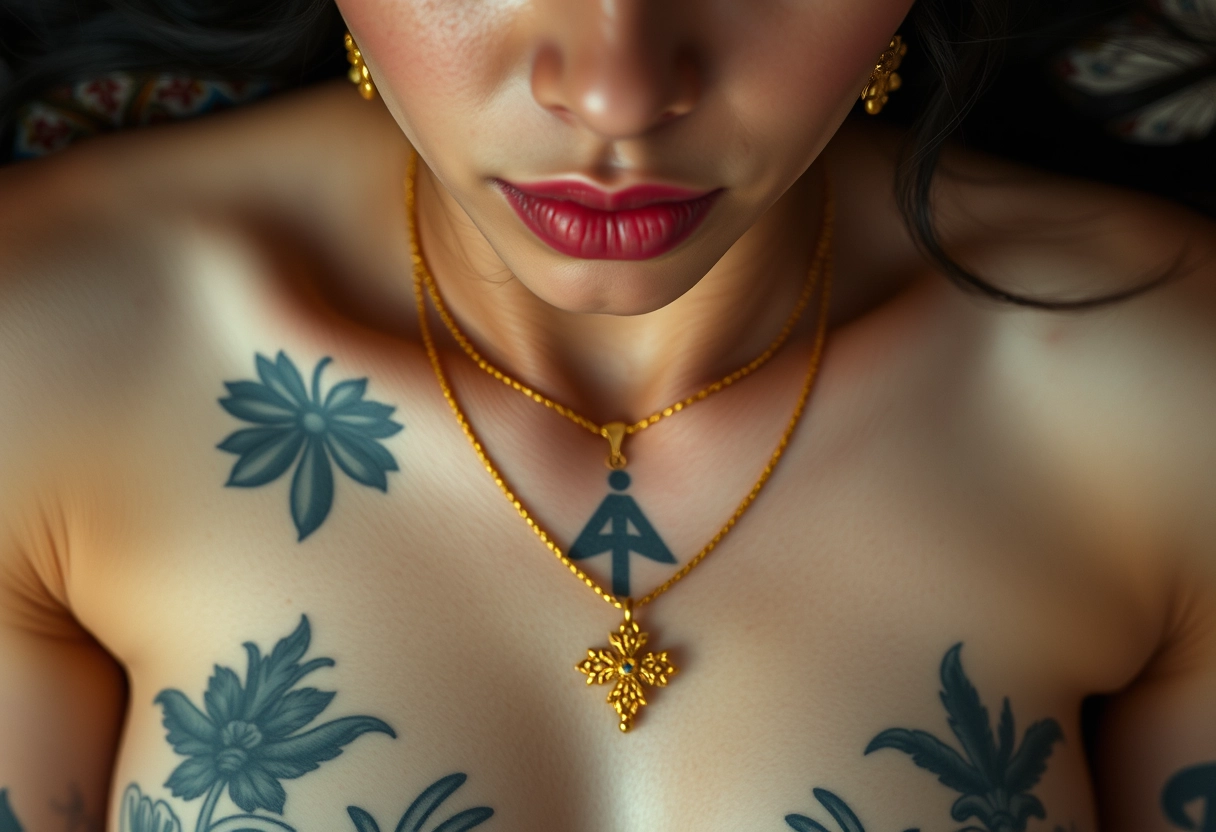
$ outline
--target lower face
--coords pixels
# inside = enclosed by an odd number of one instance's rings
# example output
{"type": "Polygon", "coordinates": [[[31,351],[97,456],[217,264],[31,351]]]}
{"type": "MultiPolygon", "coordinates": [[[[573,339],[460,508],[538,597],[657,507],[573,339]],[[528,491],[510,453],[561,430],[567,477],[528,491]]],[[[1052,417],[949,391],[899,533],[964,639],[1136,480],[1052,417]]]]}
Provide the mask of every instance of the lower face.
{"type": "Polygon", "coordinates": [[[912,0],[593,0],[339,0],[339,6],[365,56],[383,100],[455,206],[467,215],[497,257],[535,296],[564,311],[635,315],[661,308],[690,290],[806,172],[852,107],[877,58],[908,11],[912,0]]]}

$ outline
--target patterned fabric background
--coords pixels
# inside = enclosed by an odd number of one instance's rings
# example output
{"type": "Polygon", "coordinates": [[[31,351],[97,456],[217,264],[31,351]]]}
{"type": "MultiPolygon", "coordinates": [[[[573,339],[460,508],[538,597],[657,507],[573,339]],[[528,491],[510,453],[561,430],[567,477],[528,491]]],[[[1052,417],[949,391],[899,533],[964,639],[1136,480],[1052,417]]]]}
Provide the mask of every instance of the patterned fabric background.
{"type": "Polygon", "coordinates": [[[1151,145],[1169,145],[1205,139],[1216,127],[1216,0],[1158,0],[1135,12],[1120,17],[1066,51],[1055,67],[1064,83],[1081,95],[1118,112],[1106,119],[1107,128],[1126,141],[1151,145]]]}
{"type": "Polygon", "coordinates": [[[60,150],[79,139],[118,129],[147,125],[191,117],[249,102],[268,94],[272,89],[268,83],[234,82],[203,80],[172,74],[142,74],[114,73],[54,90],[43,98],[24,106],[18,118],[13,155],[17,160],[39,157],[60,150]]]}

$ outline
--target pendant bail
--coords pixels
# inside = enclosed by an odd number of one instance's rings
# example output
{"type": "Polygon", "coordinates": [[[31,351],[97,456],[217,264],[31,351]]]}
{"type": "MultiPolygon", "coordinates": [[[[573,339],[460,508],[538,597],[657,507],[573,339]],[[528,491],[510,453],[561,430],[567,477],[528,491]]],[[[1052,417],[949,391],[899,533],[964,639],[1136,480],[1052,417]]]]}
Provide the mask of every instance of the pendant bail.
{"type": "Polygon", "coordinates": [[[621,599],[621,606],[624,616],[624,623],[629,624],[633,619],[633,600],[630,596],[625,598],[621,599]]]}
{"type": "Polygon", "coordinates": [[[604,425],[601,429],[601,435],[610,442],[610,452],[607,458],[606,463],[609,468],[615,470],[620,470],[626,468],[627,460],[622,451],[623,440],[627,433],[627,425],[623,422],[612,422],[604,425]]]}

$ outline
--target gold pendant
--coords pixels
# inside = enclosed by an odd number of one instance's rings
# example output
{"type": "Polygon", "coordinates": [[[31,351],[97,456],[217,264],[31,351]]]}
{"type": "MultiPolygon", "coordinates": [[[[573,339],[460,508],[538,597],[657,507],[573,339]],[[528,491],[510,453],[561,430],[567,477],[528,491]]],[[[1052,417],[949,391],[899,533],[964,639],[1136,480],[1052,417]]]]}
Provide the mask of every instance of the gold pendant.
{"type": "Polygon", "coordinates": [[[606,463],[609,468],[615,470],[620,470],[626,468],[627,460],[622,451],[623,440],[627,433],[627,425],[622,422],[613,422],[604,425],[601,429],[601,435],[609,441],[610,451],[606,463]]]}
{"type": "Polygon", "coordinates": [[[587,684],[613,685],[606,700],[615,710],[619,718],[619,729],[627,733],[632,727],[634,719],[641,707],[646,705],[643,684],[664,688],[677,670],[670,662],[667,652],[647,653],[639,659],[638,654],[648,641],[648,633],[642,631],[633,616],[630,601],[626,600],[624,608],[624,620],[617,632],[609,636],[611,648],[589,649],[585,660],[576,665],[577,670],[587,675],[587,684]]]}

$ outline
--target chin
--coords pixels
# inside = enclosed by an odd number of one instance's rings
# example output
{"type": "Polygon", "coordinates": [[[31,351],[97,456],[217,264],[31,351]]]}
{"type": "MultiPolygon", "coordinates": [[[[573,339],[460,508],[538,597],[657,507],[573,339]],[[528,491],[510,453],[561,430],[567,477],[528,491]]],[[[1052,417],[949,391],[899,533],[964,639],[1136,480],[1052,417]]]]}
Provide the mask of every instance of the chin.
{"type": "Polygon", "coordinates": [[[666,307],[687,293],[702,277],[704,272],[696,272],[683,279],[671,264],[661,267],[656,264],[624,261],[581,261],[543,274],[533,273],[518,277],[522,285],[550,306],[575,314],[600,314],[626,317],[644,315],[666,307]]]}

